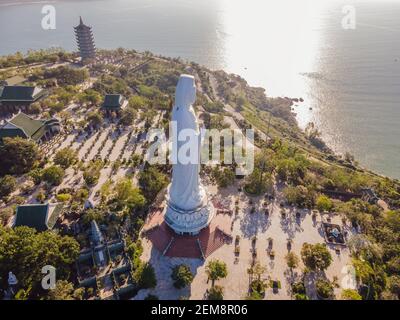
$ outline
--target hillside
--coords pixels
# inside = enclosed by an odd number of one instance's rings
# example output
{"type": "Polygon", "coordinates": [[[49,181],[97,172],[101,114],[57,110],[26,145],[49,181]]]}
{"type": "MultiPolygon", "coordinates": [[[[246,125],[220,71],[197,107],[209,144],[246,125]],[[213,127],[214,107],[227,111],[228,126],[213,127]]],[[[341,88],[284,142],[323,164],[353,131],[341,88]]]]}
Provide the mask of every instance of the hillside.
{"type": "MultiPolygon", "coordinates": [[[[319,132],[310,125],[305,133],[299,129],[292,111],[299,98],[265,96],[265,89],[252,87],[241,77],[221,71],[213,71],[195,63],[131,50],[113,50],[99,50],[96,62],[83,68],[74,63],[75,53],[52,51],[32,52],[25,56],[18,54],[0,58],[0,82],[16,75],[26,78],[24,85],[33,85],[45,88],[47,94],[45,98],[30,105],[27,114],[36,119],[59,118],[62,125],[61,134],[43,144],[25,143],[16,138],[5,141],[0,147],[1,184],[0,219],[5,226],[0,228],[0,235],[9,241],[0,242],[0,279],[5,283],[8,270],[14,270],[24,286],[24,293],[29,298],[50,297],[40,289],[38,279],[28,276],[30,271],[21,266],[12,251],[12,240],[24,236],[6,226],[11,226],[17,205],[29,203],[60,202],[65,206],[57,225],[58,234],[79,246],[81,250],[91,247],[87,236],[92,219],[101,225],[108,239],[123,239],[126,245],[121,259],[126,256],[132,269],[124,278],[134,289],[135,294],[144,287],[139,286],[145,262],[140,259],[143,250],[139,233],[160,192],[169,183],[170,165],[149,165],[144,159],[149,142],[143,135],[151,128],[168,128],[176,82],[180,74],[187,73],[195,75],[198,92],[195,108],[207,128],[253,128],[256,132],[255,144],[258,149],[255,159],[255,171],[243,179],[236,178],[234,173],[235,165],[223,164],[203,167],[202,176],[210,185],[217,185],[217,196],[229,191],[237,193],[236,186],[243,188],[245,197],[261,203],[270,195],[275,209],[294,213],[298,210],[311,219],[317,210],[321,221],[330,221],[331,216],[348,228],[352,237],[348,239],[349,258],[356,271],[358,289],[363,299],[398,299],[400,282],[400,185],[399,181],[377,175],[360,167],[351,155],[341,156],[333,154],[319,136],[319,132]],[[127,99],[127,107],[120,112],[107,116],[99,111],[106,94],[121,94],[127,99]],[[32,161],[23,161],[28,153],[32,161]],[[88,200],[93,208],[86,207],[88,200]]],[[[62,262],[62,279],[75,284],[69,295],[78,290],[74,261],[78,258],[76,252],[62,262]]],[[[311,271],[301,250],[304,267],[301,274],[306,277],[311,271]]],[[[89,298],[96,294],[86,289],[82,297],[89,298]]],[[[46,239],[37,239],[39,246],[46,246],[46,239]]],[[[1,120],[10,119],[10,114],[3,114],[1,120]]],[[[240,207],[246,217],[247,207],[240,207]]],[[[53,256],[49,252],[44,260],[53,256]]],[[[31,253],[21,252],[22,257],[31,253]]]]}

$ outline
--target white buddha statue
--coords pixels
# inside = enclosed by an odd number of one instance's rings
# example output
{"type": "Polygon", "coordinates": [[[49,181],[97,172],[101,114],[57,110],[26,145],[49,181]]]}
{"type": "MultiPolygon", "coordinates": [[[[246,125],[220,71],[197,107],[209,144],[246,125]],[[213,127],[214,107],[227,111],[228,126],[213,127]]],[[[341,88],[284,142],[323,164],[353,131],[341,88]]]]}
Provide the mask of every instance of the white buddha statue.
{"type": "Polygon", "coordinates": [[[166,215],[166,221],[177,233],[184,234],[182,233],[196,234],[202,229],[208,225],[213,215],[214,211],[212,207],[208,202],[207,195],[201,183],[199,175],[200,167],[200,153],[201,137],[198,122],[194,110],[192,106],[195,101],[196,95],[196,90],[194,77],[189,75],[181,75],[176,88],[175,103],[172,113],[172,119],[176,124],[176,132],[172,132],[174,143],[173,142],[172,152],[176,157],[172,172],[172,182],[169,187],[168,198],[168,207],[166,215]],[[180,133],[187,133],[188,136],[185,141],[179,141],[180,133]]]}
{"type": "Polygon", "coordinates": [[[192,105],[195,102],[196,90],[193,76],[182,75],[179,80],[176,90],[175,105],[172,112],[172,121],[176,122],[178,135],[183,130],[188,129],[188,133],[192,132],[191,140],[181,141],[177,140],[173,145],[173,154],[177,155],[177,163],[173,165],[172,184],[170,188],[169,199],[172,204],[183,210],[193,210],[202,205],[205,198],[205,193],[200,184],[199,178],[200,160],[199,154],[200,142],[200,133],[198,123],[192,105]],[[191,161],[187,161],[181,157],[179,152],[184,145],[191,147],[191,152],[195,152],[191,161]]]}

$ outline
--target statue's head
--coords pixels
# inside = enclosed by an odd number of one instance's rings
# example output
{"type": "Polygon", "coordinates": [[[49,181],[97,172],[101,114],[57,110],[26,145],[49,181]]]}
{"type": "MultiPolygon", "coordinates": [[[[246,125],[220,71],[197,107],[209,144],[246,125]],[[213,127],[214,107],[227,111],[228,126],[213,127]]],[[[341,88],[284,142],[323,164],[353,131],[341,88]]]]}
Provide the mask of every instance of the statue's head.
{"type": "Polygon", "coordinates": [[[175,106],[178,107],[187,107],[191,105],[195,102],[196,96],[196,92],[195,81],[194,77],[190,75],[182,74],[179,79],[176,89],[175,98],[175,106]]]}

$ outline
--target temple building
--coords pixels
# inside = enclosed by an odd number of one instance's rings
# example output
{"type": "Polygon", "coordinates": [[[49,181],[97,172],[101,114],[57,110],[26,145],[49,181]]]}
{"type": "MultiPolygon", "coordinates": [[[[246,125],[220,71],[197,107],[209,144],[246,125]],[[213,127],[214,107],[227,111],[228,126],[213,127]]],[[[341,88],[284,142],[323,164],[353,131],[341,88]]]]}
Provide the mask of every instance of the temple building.
{"type": "Polygon", "coordinates": [[[82,59],[83,64],[89,63],[94,57],[95,59],[96,51],[92,29],[91,27],[84,24],[82,19],[80,16],[80,22],[78,26],[74,27],[77,43],[80,55],[82,59]]]}
{"type": "Polygon", "coordinates": [[[50,204],[48,203],[46,204],[31,204],[21,205],[17,207],[15,219],[13,227],[26,226],[34,229],[40,232],[53,229],[58,219],[61,215],[63,210],[63,205],[58,203],[54,203],[50,204]]]}
{"type": "Polygon", "coordinates": [[[59,120],[54,118],[47,120],[36,120],[21,112],[14,117],[0,126],[0,144],[2,139],[6,137],[16,137],[18,136],[25,139],[30,139],[38,143],[41,143],[50,140],[52,137],[60,132],[60,124],[59,120]]]}
{"type": "Polygon", "coordinates": [[[76,273],[79,286],[87,289],[92,288],[91,293],[87,293],[89,299],[116,300],[121,299],[123,300],[132,298],[137,292],[137,286],[132,277],[131,270],[133,270],[130,259],[125,249],[125,241],[121,238],[119,233],[113,234],[109,233],[107,228],[103,228],[96,223],[96,221],[92,220],[89,229],[85,232],[89,237],[89,245],[82,249],[79,257],[76,262],[76,273]]]}
{"type": "Polygon", "coordinates": [[[44,89],[38,87],[32,86],[10,86],[6,85],[2,90],[0,87],[0,113],[4,114],[9,113],[14,113],[18,111],[27,111],[30,105],[45,96],[46,92],[44,89]]]}
{"type": "Polygon", "coordinates": [[[102,111],[104,112],[106,116],[110,116],[114,113],[115,115],[119,115],[122,110],[122,109],[126,107],[128,103],[128,100],[124,99],[126,98],[120,94],[109,94],[107,95],[106,95],[103,103],[101,107],[102,111]]]}

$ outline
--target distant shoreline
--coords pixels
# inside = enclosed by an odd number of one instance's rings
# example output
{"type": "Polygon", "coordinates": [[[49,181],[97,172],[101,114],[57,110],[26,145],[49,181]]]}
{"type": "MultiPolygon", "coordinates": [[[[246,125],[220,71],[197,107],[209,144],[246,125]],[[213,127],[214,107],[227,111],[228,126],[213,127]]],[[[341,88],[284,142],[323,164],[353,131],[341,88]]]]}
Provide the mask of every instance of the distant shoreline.
{"type": "MultiPolygon", "coordinates": [[[[96,43],[100,48],[113,49],[120,47],[145,50],[171,57],[182,57],[208,67],[213,70],[221,69],[241,75],[253,86],[265,88],[268,96],[301,96],[307,101],[295,109],[300,128],[304,129],[309,122],[314,122],[321,132],[325,142],[339,154],[351,153],[365,167],[386,176],[400,178],[399,149],[399,129],[397,125],[400,114],[396,104],[400,98],[394,84],[399,82],[398,64],[393,61],[395,55],[388,50],[376,49],[371,44],[375,38],[383,41],[382,46],[392,47],[398,43],[389,44],[395,35],[379,29],[366,28],[362,25],[353,32],[344,31],[331,25],[341,14],[339,9],[332,17],[322,17],[321,30],[315,33],[312,47],[305,40],[301,50],[310,53],[310,59],[290,60],[291,54],[285,52],[285,46],[274,42],[267,46],[257,42],[246,42],[245,34],[258,31],[233,28],[237,11],[242,5],[238,4],[234,9],[220,5],[197,6],[198,0],[171,1],[171,6],[162,0],[154,1],[154,7],[144,8],[140,5],[148,2],[144,0],[124,0],[116,2],[101,0],[0,0],[0,18],[4,25],[14,25],[8,33],[3,35],[1,51],[4,56],[29,48],[35,50],[42,48],[63,47],[70,52],[76,49],[72,27],[78,23],[79,14],[83,15],[84,21],[93,27],[96,43]],[[57,8],[57,30],[45,31],[41,28],[41,9],[46,3],[57,8]],[[317,36],[324,34],[328,45],[333,46],[339,58],[334,64],[331,56],[317,36]],[[174,19],[174,15],[192,17],[193,24],[192,28],[185,28],[182,21],[174,19]],[[248,47],[248,53],[241,54],[238,49],[243,41],[248,47]],[[190,3],[202,10],[189,10],[182,3],[190,3]],[[318,54],[320,63],[314,65],[311,57],[318,54]],[[358,53],[356,48],[361,46],[366,49],[358,53]],[[268,46],[272,47],[263,54],[259,54],[268,46]],[[293,67],[287,67],[292,60],[293,67]],[[202,50],[197,50],[200,42],[202,50]],[[344,70],[350,71],[346,77],[344,70]],[[352,48],[353,41],[358,44],[352,48]],[[224,16],[233,18],[225,20],[224,16]]],[[[362,7],[363,22],[369,22],[370,17],[375,17],[377,23],[393,28],[399,28],[399,24],[392,19],[399,15],[400,9],[372,5],[362,7]],[[384,19],[390,13],[390,22],[384,19]]],[[[291,34],[287,34],[289,43],[296,43],[291,34]]],[[[262,26],[268,31],[272,25],[263,22],[262,26]]],[[[246,7],[243,3],[243,14],[246,7]]]]}
{"type": "Polygon", "coordinates": [[[32,4],[47,4],[56,3],[57,1],[58,0],[42,1],[22,0],[20,0],[13,2],[9,2],[8,1],[4,3],[3,4],[0,0],[0,7],[6,7],[23,5],[32,4]]]}

